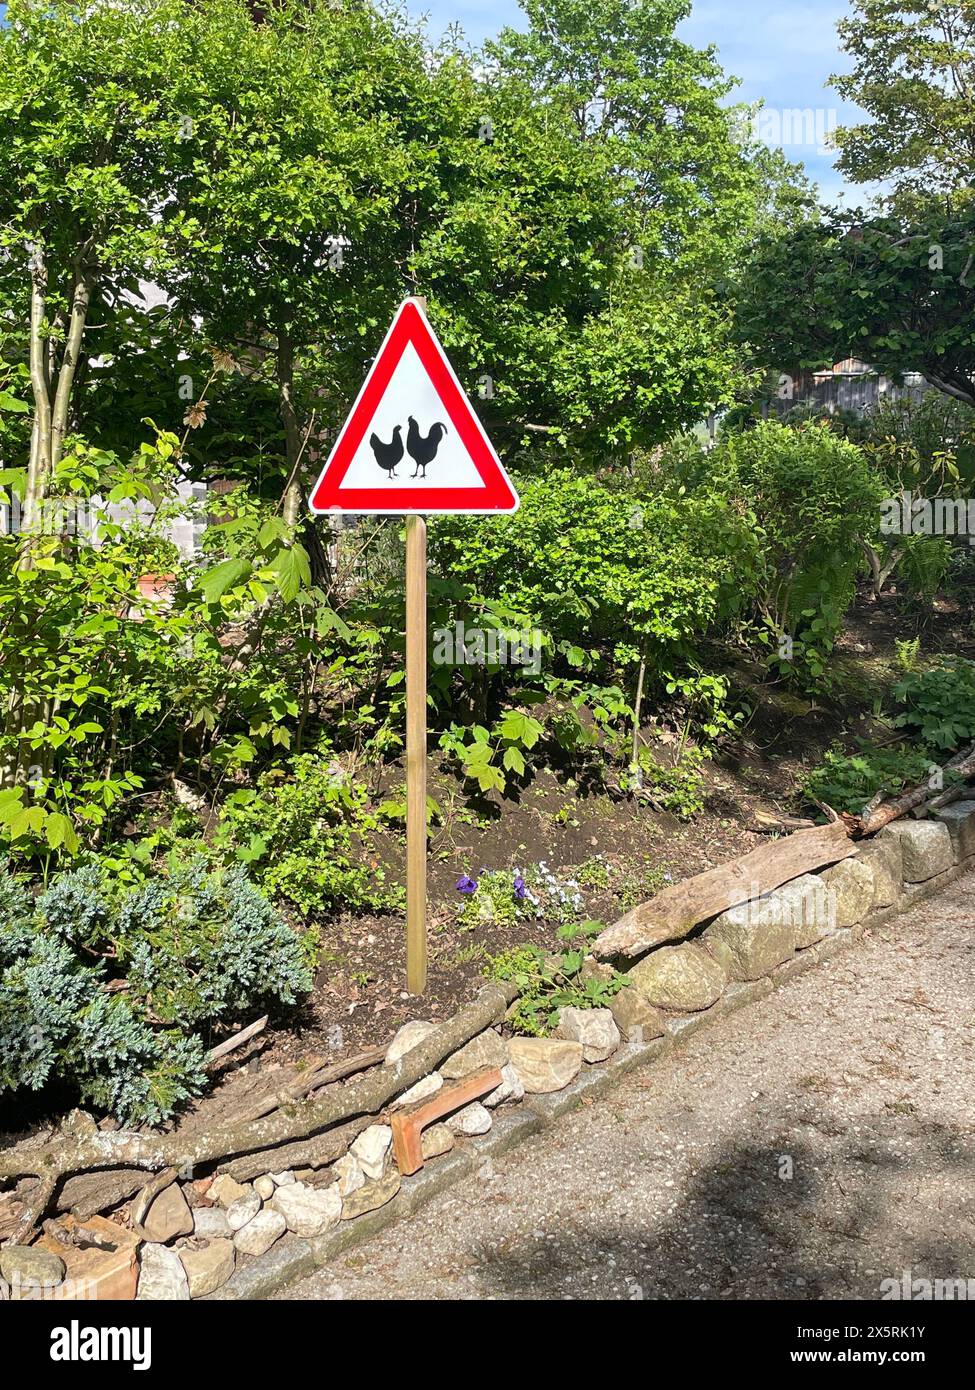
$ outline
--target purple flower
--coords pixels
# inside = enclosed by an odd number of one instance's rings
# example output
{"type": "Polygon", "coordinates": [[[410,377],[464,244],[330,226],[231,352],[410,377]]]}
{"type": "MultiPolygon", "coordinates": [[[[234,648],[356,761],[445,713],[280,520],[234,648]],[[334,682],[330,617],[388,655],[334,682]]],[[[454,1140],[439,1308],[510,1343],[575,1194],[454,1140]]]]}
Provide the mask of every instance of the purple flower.
{"type": "Polygon", "coordinates": [[[477,891],[478,884],[476,880],[465,874],[458,879],[455,886],[458,891],[467,894],[471,894],[477,891]]]}
{"type": "Polygon", "coordinates": [[[524,878],[520,875],[515,875],[513,883],[513,890],[515,898],[522,901],[526,895],[526,886],[524,878]]]}

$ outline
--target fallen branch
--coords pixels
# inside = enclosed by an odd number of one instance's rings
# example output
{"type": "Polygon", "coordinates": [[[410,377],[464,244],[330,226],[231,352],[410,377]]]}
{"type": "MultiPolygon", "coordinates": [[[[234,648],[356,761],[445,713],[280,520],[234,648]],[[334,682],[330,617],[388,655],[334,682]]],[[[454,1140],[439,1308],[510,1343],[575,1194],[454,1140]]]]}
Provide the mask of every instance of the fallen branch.
{"type": "Polygon", "coordinates": [[[301,1167],[318,1168],[333,1162],[344,1154],[359,1133],[375,1121],[375,1115],[368,1114],[309,1139],[297,1141],[236,1159],[220,1166],[220,1171],[227,1173],[239,1182],[246,1182],[269,1171],[278,1172],[301,1167]]]}
{"type": "MultiPolygon", "coordinates": [[[[930,798],[932,787],[927,782],[893,799],[875,807],[865,808],[865,814],[855,821],[856,827],[862,835],[873,834],[884,826],[910,812],[914,807],[919,806],[930,798]]],[[[945,763],[944,770],[953,772],[962,780],[975,776],[975,742],[945,763]]]]}
{"type": "Polygon", "coordinates": [[[207,1059],[207,1067],[211,1066],[218,1060],[232,1052],[258,1034],[267,1026],[269,1015],[264,1016],[236,1033],[232,1036],[210,1050],[207,1059]]]}
{"type": "Polygon", "coordinates": [[[757,848],[741,858],[664,889],[652,899],[636,907],[596,937],[592,950],[598,957],[636,956],[667,942],[683,939],[696,925],[736,905],[762,895],[805,873],[834,863],[854,853],[856,846],[851,842],[847,826],[839,821],[829,825],[806,828],[757,848]]]}
{"type": "MultiPolygon", "coordinates": [[[[491,983],[480,990],[476,998],[393,1065],[378,1067],[349,1085],[331,1084],[320,1096],[284,1106],[271,1115],[241,1123],[231,1123],[193,1134],[145,1135],[129,1131],[64,1132],[45,1143],[20,1145],[0,1155],[0,1181],[33,1174],[42,1180],[48,1201],[58,1179],[68,1175],[118,1167],[156,1170],[173,1166],[185,1170],[232,1156],[270,1150],[294,1140],[305,1139],[361,1115],[373,1115],[397,1095],[434,1070],[441,1061],[500,1018],[518,990],[515,983],[491,983]]],[[[33,1225],[44,1213],[36,1201],[31,1204],[33,1225]]]]}

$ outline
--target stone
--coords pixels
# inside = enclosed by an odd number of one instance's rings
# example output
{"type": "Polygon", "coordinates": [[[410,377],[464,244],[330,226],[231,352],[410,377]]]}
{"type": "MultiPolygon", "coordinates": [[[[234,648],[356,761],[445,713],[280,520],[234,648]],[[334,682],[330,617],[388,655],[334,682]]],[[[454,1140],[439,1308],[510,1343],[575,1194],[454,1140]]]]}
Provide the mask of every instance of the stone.
{"type": "Polygon", "coordinates": [[[645,1042],[664,1034],[664,1016],[633,988],[627,985],[610,999],[607,1005],[624,1040],[634,1042],[645,1042]]]}
{"type": "Polygon", "coordinates": [[[235,1271],[235,1260],[234,1241],[224,1238],[211,1240],[207,1245],[197,1249],[185,1247],[178,1252],[186,1275],[190,1298],[200,1298],[212,1293],[228,1281],[235,1271]]]}
{"type": "Polygon", "coordinates": [[[388,1162],[392,1136],[391,1127],[384,1125],[370,1125],[356,1139],[350,1147],[350,1152],[358,1162],[366,1178],[377,1181],[384,1176],[388,1162]]]}
{"type": "Polygon", "coordinates": [[[151,1204],[143,1222],[143,1228],[149,1242],[168,1243],[180,1236],[192,1233],[194,1229],[193,1215],[178,1183],[173,1182],[159,1194],[151,1204]]]}
{"type": "Polygon", "coordinates": [[[340,1218],[343,1200],[336,1183],[324,1188],[315,1188],[302,1183],[295,1183],[277,1188],[269,1206],[283,1216],[289,1229],[298,1235],[308,1237],[320,1235],[337,1224],[340,1218]]]}
{"type": "Polygon", "coordinates": [[[254,1218],[260,1210],[262,1204],[260,1195],[250,1187],[245,1193],[230,1204],[226,1211],[228,1223],[232,1231],[236,1231],[240,1229],[254,1218]]]}
{"type": "Polygon", "coordinates": [[[232,1233],[226,1210],[220,1207],[202,1207],[194,1209],[193,1215],[194,1220],[193,1234],[198,1237],[210,1240],[229,1238],[232,1233]]]}
{"type": "Polygon", "coordinates": [[[344,1199],[342,1205],[341,1220],[349,1220],[381,1207],[391,1200],[399,1191],[402,1183],[401,1175],[395,1167],[391,1167],[380,1181],[370,1181],[344,1199]]]}
{"type": "Polygon", "coordinates": [[[495,1030],[489,1028],[472,1039],[442,1063],[439,1070],[442,1076],[449,1080],[460,1079],[485,1067],[500,1068],[506,1065],[509,1059],[507,1044],[495,1030]]]}
{"type": "Polygon", "coordinates": [[[38,1290],[53,1289],[63,1282],[66,1272],[65,1261],[52,1252],[43,1248],[12,1245],[0,1250],[0,1276],[11,1288],[12,1299],[19,1299],[21,1290],[28,1294],[38,1290]]]}
{"type": "Polygon", "coordinates": [[[708,1008],[719,998],[726,982],[726,971],[697,943],[685,943],[677,946],[663,946],[654,950],[629,970],[631,986],[651,1004],[676,1012],[693,1012],[708,1008]]]}
{"type": "Polygon", "coordinates": [[[271,1173],[270,1175],[276,1187],[280,1187],[293,1184],[296,1180],[294,1172],[290,1170],[284,1170],[271,1173]]]}
{"type": "Polygon", "coordinates": [[[429,1099],[443,1087],[443,1077],[438,1072],[434,1072],[416,1082],[413,1086],[396,1097],[392,1103],[393,1108],[399,1108],[411,1105],[429,1099]]]}
{"type": "Polygon", "coordinates": [[[530,1094],[544,1094],[561,1090],[575,1078],[582,1066],[583,1050],[580,1042],[550,1038],[516,1037],[509,1041],[510,1060],[526,1092],[530,1094]]]}
{"type": "Polygon", "coordinates": [[[348,1152],[334,1164],[333,1168],[340,1194],[345,1198],[365,1184],[366,1180],[365,1175],[355,1156],[348,1152]]]}
{"type": "Polygon", "coordinates": [[[767,894],[748,900],[720,914],[704,932],[701,940],[733,981],[755,980],[769,973],[793,955],[800,934],[810,934],[814,940],[828,929],[824,920],[827,915],[828,896],[821,880],[808,873],[767,894]]]}
{"type": "MultiPolygon", "coordinates": [[[[819,875],[829,894],[833,929],[851,927],[863,921],[872,908],[874,899],[874,874],[869,864],[855,857],[851,857],[827,869],[819,875]]],[[[815,941],[803,941],[801,945],[813,945],[815,941]]]]}
{"type": "Polygon", "coordinates": [[[455,1136],[445,1123],[434,1123],[421,1133],[421,1149],[424,1160],[428,1160],[442,1155],[453,1149],[455,1142],[455,1136]]]}
{"type": "Polygon", "coordinates": [[[239,1183],[228,1174],[219,1174],[213,1181],[207,1194],[211,1201],[215,1201],[226,1210],[233,1202],[246,1194],[250,1189],[246,1186],[239,1183]]]}
{"type": "Polygon", "coordinates": [[[136,1233],[101,1216],[94,1216],[79,1222],[71,1213],[59,1217],[58,1224],[71,1234],[72,1243],[67,1246],[48,1233],[41,1237],[33,1248],[47,1249],[64,1261],[66,1268],[65,1284],[59,1288],[53,1297],[105,1301],[131,1301],[135,1299],[139,1274],[137,1257],[141,1239],[136,1233]]]}
{"type": "Polygon", "coordinates": [[[975,801],[966,800],[955,802],[937,811],[935,815],[947,828],[952,842],[955,860],[959,863],[975,853],[975,801]]]}
{"type": "Polygon", "coordinates": [[[235,1232],[233,1242],[236,1249],[242,1253],[254,1256],[262,1256],[285,1233],[287,1226],[285,1218],[279,1211],[268,1208],[263,1210],[248,1223],[235,1232]]]}
{"type": "Polygon", "coordinates": [[[882,835],[862,843],[857,850],[854,861],[865,864],[873,874],[873,895],[871,910],[895,906],[902,895],[903,859],[899,837],[886,837],[882,835]]]}
{"type": "Polygon", "coordinates": [[[525,1089],[520,1077],[513,1065],[509,1061],[501,1069],[502,1083],[494,1090],[487,1095],[481,1098],[481,1103],[488,1108],[494,1108],[505,1103],[516,1103],[524,1097],[525,1089]]]}
{"type": "Polygon", "coordinates": [[[491,1113],[479,1102],[473,1102],[455,1113],[447,1119],[446,1123],[448,1127],[454,1134],[469,1137],[484,1134],[490,1131],[492,1123],[491,1113]]]}
{"type": "Polygon", "coordinates": [[[254,1190],[256,1191],[263,1201],[269,1200],[273,1194],[276,1186],[273,1179],[269,1173],[256,1178],[253,1183],[254,1190]]]}
{"type": "Polygon", "coordinates": [[[901,844],[903,881],[907,883],[923,882],[954,866],[954,857],[951,838],[946,825],[941,821],[929,821],[899,822],[886,826],[882,832],[883,837],[897,837],[901,844]]]}
{"type": "Polygon", "coordinates": [[[562,1007],[556,1032],[557,1036],[582,1043],[583,1049],[583,1060],[588,1063],[597,1063],[605,1060],[617,1050],[621,1040],[620,1033],[612,1014],[608,1008],[592,1009],[582,1009],[575,1007],[562,1007]]]}
{"type": "Polygon", "coordinates": [[[179,1252],[161,1244],[145,1243],[141,1251],[140,1270],[136,1299],[142,1301],[187,1301],[190,1297],[188,1279],[179,1252]]]}
{"type": "Polygon", "coordinates": [[[436,1029],[436,1025],[429,1021],[413,1020],[403,1025],[394,1036],[386,1052],[384,1061],[386,1065],[393,1065],[404,1057],[407,1053],[418,1045],[436,1029]]]}

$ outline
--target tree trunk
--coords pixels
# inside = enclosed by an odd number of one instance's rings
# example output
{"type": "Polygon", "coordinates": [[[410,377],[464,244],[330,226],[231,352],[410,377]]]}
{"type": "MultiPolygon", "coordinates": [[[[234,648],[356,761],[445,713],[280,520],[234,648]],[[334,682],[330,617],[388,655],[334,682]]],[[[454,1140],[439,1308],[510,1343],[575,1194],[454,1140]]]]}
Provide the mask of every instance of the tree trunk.
{"type": "Polygon", "coordinates": [[[285,434],[286,465],[288,482],[283,511],[284,518],[289,526],[296,526],[299,517],[301,490],[297,474],[301,450],[301,441],[299,423],[294,401],[294,345],[288,323],[282,322],[278,326],[277,343],[277,371],[280,412],[285,434]]]}

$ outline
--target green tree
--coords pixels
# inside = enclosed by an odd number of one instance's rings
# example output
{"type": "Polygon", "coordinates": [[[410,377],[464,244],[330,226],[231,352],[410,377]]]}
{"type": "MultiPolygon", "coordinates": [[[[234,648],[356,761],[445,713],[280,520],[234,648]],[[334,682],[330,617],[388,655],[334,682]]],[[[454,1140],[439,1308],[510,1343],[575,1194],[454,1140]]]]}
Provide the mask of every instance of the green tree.
{"type": "Polygon", "coordinates": [[[965,0],[854,0],[852,16],[840,21],[838,28],[842,48],[853,60],[852,71],[830,79],[842,96],[865,110],[871,119],[838,132],[841,170],[855,182],[888,181],[892,197],[901,210],[927,202],[932,195],[951,204],[967,200],[975,173],[975,2],[965,0]]]}

